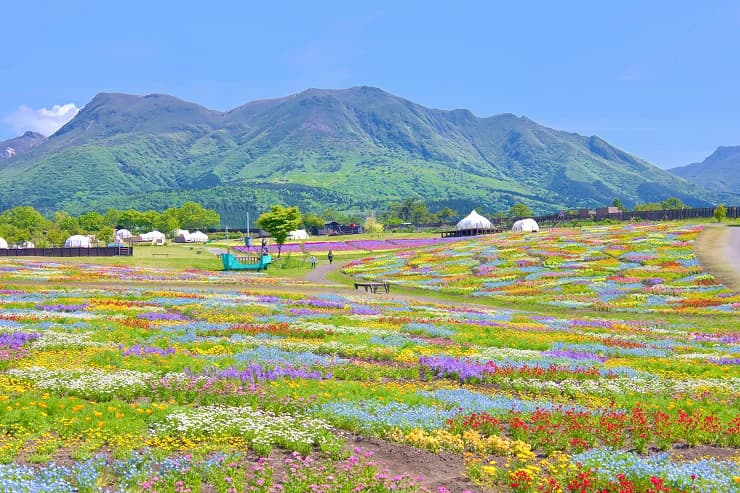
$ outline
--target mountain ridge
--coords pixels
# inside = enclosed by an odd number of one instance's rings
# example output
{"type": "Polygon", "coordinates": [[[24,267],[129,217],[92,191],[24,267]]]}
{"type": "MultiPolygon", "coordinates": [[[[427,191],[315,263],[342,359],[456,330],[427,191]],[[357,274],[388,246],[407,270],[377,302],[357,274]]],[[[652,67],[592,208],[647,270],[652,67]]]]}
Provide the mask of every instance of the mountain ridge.
{"type": "Polygon", "coordinates": [[[709,205],[716,196],[615,147],[598,136],[586,136],[545,127],[524,116],[507,113],[480,118],[466,109],[431,109],[373,87],[361,86],[341,90],[311,89],[285,97],[252,101],[227,111],[218,111],[168,95],[97,94],[68,124],[26,154],[6,161],[0,176],[0,205],[7,208],[24,200],[42,208],[62,207],[73,212],[84,207],[98,209],[127,200],[141,208],[153,203],[154,193],[175,205],[198,190],[204,203],[231,217],[237,210],[257,212],[275,202],[291,203],[300,197],[303,207],[370,210],[390,201],[415,195],[436,206],[454,205],[460,212],[473,205],[492,211],[507,208],[516,201],[526,202],[538,212],[606,205],[618,196],[626,205],[676,196],[691,205],[709,205]],[[53,179],[55,186],[38,188],[38,183],[53,179]]]}
{"type": "Polygon", "coordinates": [[[669,169],[669,172],[693,182],[725,193],[740,194],[740,146],[719,146],[714,152],[700,163],[694,163],[669,169]]]}

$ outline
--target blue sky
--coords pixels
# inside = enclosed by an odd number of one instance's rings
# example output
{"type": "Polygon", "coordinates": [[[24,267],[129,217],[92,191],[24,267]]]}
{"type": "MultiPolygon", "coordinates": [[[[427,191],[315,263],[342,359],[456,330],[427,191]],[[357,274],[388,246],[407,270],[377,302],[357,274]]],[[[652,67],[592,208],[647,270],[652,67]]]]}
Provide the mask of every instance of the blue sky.
{"type": "Polygon", "coordinates": [[[547,126],[589,135],[594,134],[663,168],[701,160],[720,145],[740,145],[740,1],[495,2],[456,1],[290,2],[246,2],[131,1],[121,2],[60,0],[4,3],[2,10],[0,81],[0,139],[12,137],[28,127],[53,129],[99,92],[166,93],[222,111],[255,99],[285,96],[311,87],[330,88],[371,85],[433,108],[468,108],[480,117],[507,112],[527,116],[547,126]]]}

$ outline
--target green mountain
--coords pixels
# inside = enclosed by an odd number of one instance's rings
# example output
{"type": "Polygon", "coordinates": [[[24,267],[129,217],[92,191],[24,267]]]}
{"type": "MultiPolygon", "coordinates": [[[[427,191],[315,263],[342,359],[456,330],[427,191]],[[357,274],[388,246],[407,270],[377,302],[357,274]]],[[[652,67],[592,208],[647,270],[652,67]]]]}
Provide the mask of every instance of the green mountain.
{"type": "Polygon", "coordinates": [[[28,131],[21,136],[0,142],[0,161],[6,160],[15,157],[20,156],[32,148],[42,143],[46,139],[43,135],[36,132],[28,131]]]}
{"type": "Polygon", "coordinates": [[[677,196],[688,204],[707,205],[715,199],[712,193],[617,149],[601,139],[546,128],[525,117],[505,114],[480,119],[466,110],[433,110],[369,86],[340,90],[310,90],[283,98],[252,102],[227,112],[218,112],[165,95],[98,94],[77,116],[44,142],[0,164],[0,208],[29,203],[43,210],[62,208],[72,212],[111,207],[164,208],[194,199],[220,211],[230,225],[242,224],[246,210],[256,214],[276,201],[319,211],[331,207],[340,210],[366,211],[385,207],[388,201],[413,196],[424,198],[433,209],[448,206],[461,212],[477,207],[490,211],[505,209],[520,200],[539,212],[606,205],[618,196],[627,205],[677,196]]]}
{"type": "Polygon", "coordinates": [[[740,195],[740,146],[733,146],[727,147],[721,146],[701,163],[695,163],[670,169],[671,173],[684,178],[688,181],[721,193],[740,195]]]}

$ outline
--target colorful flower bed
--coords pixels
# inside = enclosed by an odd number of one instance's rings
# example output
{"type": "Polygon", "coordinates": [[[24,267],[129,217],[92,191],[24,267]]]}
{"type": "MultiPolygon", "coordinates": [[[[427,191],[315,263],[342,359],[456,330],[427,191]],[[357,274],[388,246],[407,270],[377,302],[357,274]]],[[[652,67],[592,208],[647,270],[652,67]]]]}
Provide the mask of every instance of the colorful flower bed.
{"type": "MultiPolygon", "coordinates": [[[[395,239],[371,240],[373,239],[337,241],[309,241],[298,243],[286,243],[282,246],[281,253],[323,253],[331,250],[334,252],[367,252],[401,250],[443,244],[460,241],[460,238],[401,238],[395,239]]],[[[238,246],[233,249],[242,252],[255,251],[254,247],[250,248],[238,246]]],[[[269,247],[273,250],[278,249],[274,244],[269,247]]]]}
{"type": "Polygon", "coordinates": [[[525,305],[545,305],[563,307],[585,307],[603,310],[706,313],[719,312],[737,313],[740,309],[740,294],[728,291],[702,270],[693,253],[693,242],[702,226],[675,223],[583,227],[579,230],[560,229],[533,234],[509,233],[480,237],[466,242],[410,251],[353,262],[345,268],[345,273],[353,276],[456,294],[485,297],[495,301],[525,305]]]}
{"type": "MultiPolygon", "coordinates": [[[[366,452],[353,450],[353,435],[381,437],[391,446],[457,455],[471,483],[457,482],[453,491],[577,492],[737,492],[740,473],[740,322],[733,312],[707,311],[716,304],[661,316],[580,310],[562,316],[515,310],[415,302],[394,297],[310,292],[285,294],[269,286],[221,285],[221,275],[176,284],[182,273],[161,271],[162,280],[138,279],[122,284],[114,274],[97,278],[105,287],[70,280],[94,278],[103,268],[1,260],[0,287],[0,492],[144,491],[149,492],[426,491],[433,483],[421,477],[390,474],[366,452]],[[56,279],[54,283],[32,282],[39,277],[56,279]]],[[[450,248],[464,264],[477,240],[450,248]]],[[[409,449],[387,454],[401,467],[409,449]]],[[[695,299],[689,285],[684,299],[695,299]]],[[[434,483],[435,493],[448,488],[434,483]]]]}

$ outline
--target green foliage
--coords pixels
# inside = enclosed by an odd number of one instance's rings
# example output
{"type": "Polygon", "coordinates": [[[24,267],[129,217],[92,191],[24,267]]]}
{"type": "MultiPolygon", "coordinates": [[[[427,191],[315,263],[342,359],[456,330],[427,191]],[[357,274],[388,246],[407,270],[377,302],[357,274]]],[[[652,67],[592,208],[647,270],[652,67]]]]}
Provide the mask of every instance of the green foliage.
{"type": "MultiPolygon", "coordinates": [[[[605,205],[618,193],[626,203],[660,201],[672,195],[697,206],[717,202],[717,197],[621,151],[600,139],[547,129],[528,119],[503,114],[481,120],[466,112],[447,112],[424,108],[374,88],[355,88],[342,91],[308,92],[264,106],[258,114],[241,108],[222,114],[167,96],[148,98],[125,95],[98,95],[61,133],[5,164],[0,179],[0,208],[30,204],[46,214],[62,208],[73,214],[112,208],[162,211],[193,200],[219,213],[225,224],[243,225],[246,210],[256,215],[278,201],[308,211],[334,210],[334,217],[324,213],[325,219],[346,222],[348,211],[366,213],[413,196],[428,207],[426,212],[420,207],[402,220],[421,224],[451,219],[425,217],[430,210],[504,210],[514,203],[523,201],[538,212],[605,205]],[[323,121],[333,132],[322,131],[308,121],[323,121]]],[[[110,216],[105,221],[146,229],[157,222],[110,216]]]]}
{"type": "Polygon", "coordinates": [[[612,203],[612,206],[616,207],[621,211],[627,211],[627,208],[624,206],[619,198],[615,198],[612,203]]]}
{"type": "Polygon", "coordinates": [[[522,218],[529,217],[533,215],[532,211],[528,205],[521,203],[515,203],[509,210],[509,217],[514,218],[522,218]]]}
{"type": "Polygon", "coordinates": [[[206,209],[198,203],[192,202],[187,202],[178,209],[176,209],[176,215],[179,220],[180,227],[186,229],[203,229],[211,227],[215,227],[219,225],[221,221],[220,215],[216,211],[206,209]]]}
{"type": "Polygon", "coordinates": [[[43,237],[43,232],[50,226],[50,222],[41,215],[36,209],[31,206],[19,206],[4,211],[0,216],[0,226],[4,227],[0,229],[9,243],[16,243],[24,241],[32,241],[36,242],[43,237]]]}
{"type": "Polygon", "coordinates": [[[723,203],[722,205],[721,202],[715,209],[714,214],[715,220],[716,218],[717,222],[722,222],[722,221],[726,216],[726,208],[723,203]]]}
{"type": "Polygon", "coordinates": [[[302,221],[304,228],[313,234],[317,234],[318,230],[322,228],[325,222],[323,218],[315,214],[309,214],[303,214],[302,221]]]}
{"type": "Polygon", "coordinates": [[[686,207],[684,203],[680,199],[676,197],[669,197],[669,198],[661,202],[661,207],[665,210],[673,210],[682,209],[686,207]]]}
{"type": "Polygon", "coordinates": [[[301,215],[297,207],[284,207],[280,205],[273,205],[269,211],[260,215],[257,221],[258,225],[272,236],[278,245],[278,258],[280,257],[281,249],[290,231],[297,229],[301,223],[301,215]]]}
{"type": "Polygon", "coordinates": [[[374,215],[369,215],[365,220],[363,224],[363,228],[365,232],[373,234],[377,234],[382,232],[384,228],[382,224],[378,222],[374,215]]]}

